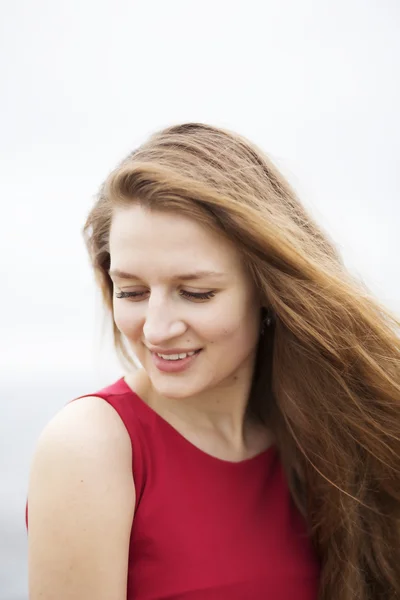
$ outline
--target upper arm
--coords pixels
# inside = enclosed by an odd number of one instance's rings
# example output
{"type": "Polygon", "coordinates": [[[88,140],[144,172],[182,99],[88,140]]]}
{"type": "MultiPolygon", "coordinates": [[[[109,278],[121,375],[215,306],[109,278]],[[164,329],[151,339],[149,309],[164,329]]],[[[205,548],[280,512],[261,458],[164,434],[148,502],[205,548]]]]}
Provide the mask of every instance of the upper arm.
{"type": "Polygon", "coordinates": [[[65,407],[46,428],[40,437],[32,463],[28,497],[29,507],[29,600],[90,600],[126,600],[126,591],[129,544],[135,501],[135,493],[132,472],[131,442],[125,428],[115,410],[103,400],[91,397],[78,400],[65,407]]]}

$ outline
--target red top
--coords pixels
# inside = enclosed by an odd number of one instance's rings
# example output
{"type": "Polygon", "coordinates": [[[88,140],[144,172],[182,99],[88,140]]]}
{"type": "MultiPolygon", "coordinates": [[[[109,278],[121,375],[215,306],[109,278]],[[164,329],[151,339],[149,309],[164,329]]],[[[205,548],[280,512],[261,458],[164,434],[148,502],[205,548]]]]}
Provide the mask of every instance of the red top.
{"type": "Polygon", "coordinates": [[[117,412],[125,425],[132,443],[133,470],[136,492],[136,507],[130,542],[127,600],[280,600],[316,600],[319,575],[318,562],[311,546],[303,519],[292,501],[275,445],[251,459],[233,463],[210,456],[187,440],[131,390],[123,378],[94,395],[108,402],[117,412]]]}

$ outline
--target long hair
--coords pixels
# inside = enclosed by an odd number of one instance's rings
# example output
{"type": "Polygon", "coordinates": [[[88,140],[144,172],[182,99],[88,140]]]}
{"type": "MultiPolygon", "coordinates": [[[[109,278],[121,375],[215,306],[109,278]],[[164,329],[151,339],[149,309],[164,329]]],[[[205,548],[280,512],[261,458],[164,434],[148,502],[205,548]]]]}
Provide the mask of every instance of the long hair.
{"type": "MultiPolygon", "coordinates": [[[[321,566],[319,600],[393,600],[400,597],[400,321],[376,301],[365,287],[348,273],[334,245],[306,211],[285,179],[261,151],[238,134],[202,124],[190,123],[170,127],[156,134],[124,160],[106,179],[84,227],[86,243],[105,304],[112,313],[112,284],[108,274],[110,263],[108,236],[114,207],[138,203],[151,209],[183,214],[229,238],[238,247],[260,293],[263,306],[273,312],[273,322],[260,339],[248,409],[270,426],[274,432],[294,500],[305,515],[321,566]]],[[[130,360],[120,333],[114,324],[115,343],[120,356],[130,360]]]]}

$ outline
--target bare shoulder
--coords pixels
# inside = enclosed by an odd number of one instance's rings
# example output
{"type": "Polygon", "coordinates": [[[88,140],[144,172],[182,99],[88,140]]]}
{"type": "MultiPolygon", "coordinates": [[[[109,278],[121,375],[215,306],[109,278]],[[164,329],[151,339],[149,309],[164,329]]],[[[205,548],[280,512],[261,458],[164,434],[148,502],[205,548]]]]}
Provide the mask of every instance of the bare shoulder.
{"type": "Polygon", "coordinates": [[[120,418],[114,408],[102,399],[96,396],[87,396],[71,402],[62,408],[45,427],[39,439],[39,447],[45,442],[57,439],[60,444],[71,441],[80,436],[84,437],[81,442],[91,443],[93,439],[106,444],[112,440],[119,440],[121,449],[124,445],[126,450],[131,451],[130,446],[129,436],[120,418]]]}
{"type": "Polygon", "coordinates": [[[131,444],[127,431],[114,409],[104,400],[94,396],[73,401],[58,413],[45,428],[38,441],[31,467],[28,497],[29,507],[29,574],[30,596],[32,600],[57,597],[61,600],[72,598],[79,600],[90,597],[119,600],[126,597],[127,562],[130,534],[134,513],[135,493],[132,472],[131,444]]]}
{"type": "MultiPolygon", "coordinates": [[[[63,469],[67,469],[69,477],[74,469],[83,476],[85,469],[92,475],[90,480],[93,484],[97,473],[103,482],[107,476],[112,477],[116,472],[122,476],[124,472],[131,477],[132,454],[130,438],[120,418],[114,409],[105,401],[95,396],[89,396],[72,402],[66,406],[50,421],[41,434],[38,441],[32,464],[32,475],[43,469],[53,469],[60,475],[64,477],[67,473],[63,473],[63,469]]],[[[79,483],[85,483],[85,479],[80,478],[79,483]]]]}

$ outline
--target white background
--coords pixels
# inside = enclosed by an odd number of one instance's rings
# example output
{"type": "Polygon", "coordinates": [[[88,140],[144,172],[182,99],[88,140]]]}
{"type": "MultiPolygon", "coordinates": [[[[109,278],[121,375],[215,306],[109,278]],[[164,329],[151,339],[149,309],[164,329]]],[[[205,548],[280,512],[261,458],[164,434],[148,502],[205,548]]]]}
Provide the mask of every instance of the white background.
{"type": "Polygon", "coordinates": [[[91,392],[121,376],[107,333],[101,345],[102,312],[81,236],[81,228],[100,183],[117,162],[155,130],[182,121],[202,121],[236,130],[258,143],[282,169],[318,221],[338,243],[348,264],[388,306],[400,313],[399,242],[400,210],[400,6],[397,0],[200,0],[196,1],[60,0],[0,1],[0,270],[1,284],[0,307],[0,600],[26,599],[26,547],[23,514],[29,463],[34,441],[47,419],[73,395],[91,392]]]}

